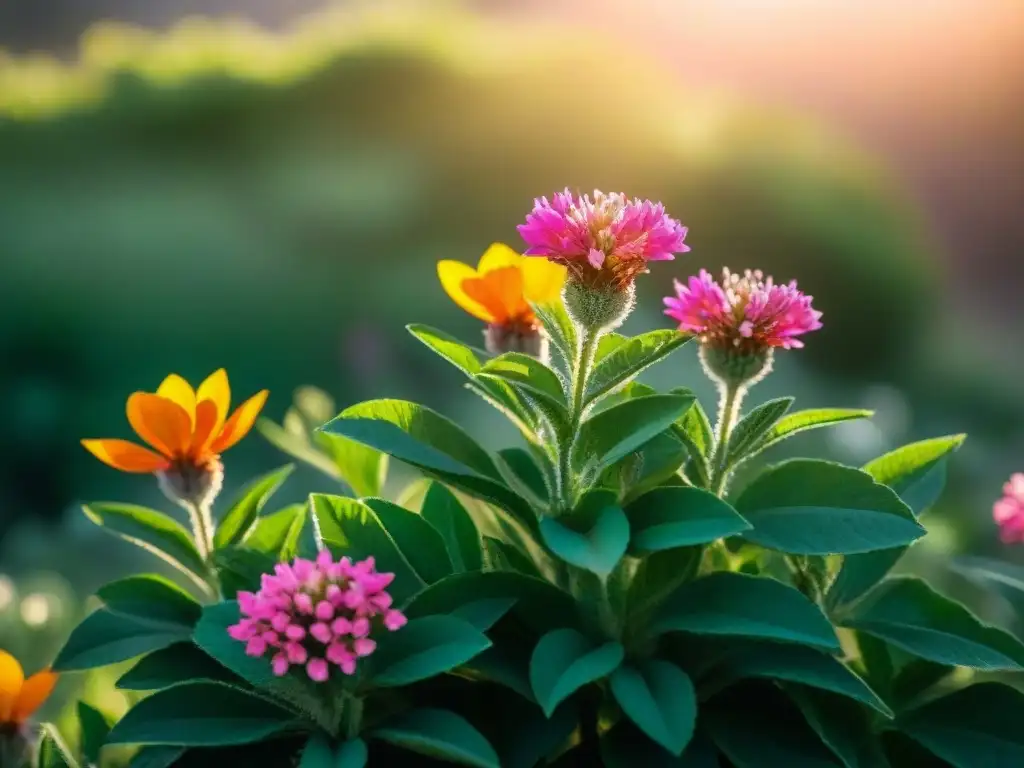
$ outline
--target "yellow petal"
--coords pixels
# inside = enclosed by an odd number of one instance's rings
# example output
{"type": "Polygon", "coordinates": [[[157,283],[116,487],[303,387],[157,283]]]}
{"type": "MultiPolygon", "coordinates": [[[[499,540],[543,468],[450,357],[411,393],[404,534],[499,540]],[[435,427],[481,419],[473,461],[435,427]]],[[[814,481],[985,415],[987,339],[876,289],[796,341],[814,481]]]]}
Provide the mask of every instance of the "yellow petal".
{"type": "Polygon", "coordinates": [[[545,258],[537,257],[524,257],[522,268],[524,287],[524,295],[528,302],[539,304],[547,304],[557,302],[567,275],[567,269],[562,265],[554,263],[545,258]]]}
{"type": "Polygon", "coordinates": [[[0,724],[10,721],[11,714],[14,708],[24,682],[24,674],[20,663],[10,654],[5,651],[0,650],[0,724]]]}
{"type": "Polygon", "coordinates": [[[269,394],[267,390],[263,390],[247,400],[233,413],[218,436],[210,446],[210,452],[218,454],[234,445],[244,437],[252,428],[269,394]]]}
{"type": "Polygon", "coordinates": [[[461,308],[478,319],[488,323],[494,322],[494,318],[487,308],[468,296],[463,286],[465,281],[474,279],[478,277],[477,271],[463,263],[452,260],[443,260],[438,263],[437,272],[443,288],[452,300],[461,308]]]}
{"type": "Polygon", "coordinates": [[[57,674],[49,670],[43,670],[31,676],[25,680],[11,713],[10,720],[16,723],[24,722],[33,715],[51,694],[59,678],[57,674]]]}
{"type": "Polygon", "coordinates": [[[201,383],[197,391],[196,398],[197,403],[206,400],[212,401],[217,407],[218,423],[222,425],[227,418],[230,410],[231,395],[229,381],[225,369],[221,368],[214,372],[201,383]]]}
{"type": "Polygon", "coordinates": [[[479,262],[477,270],[480,275],[505,267],[513,266],[517,267],[521,265],[525,258],[507,245],[500,243],[494,243],[485,252],[479,262]]]}
{"type": "Polygon", "coordinates": [[[195,417],[196,394],[189,383],[183,378],[175,373],[167,376],[157,389],[156,394],[178,404],[189,416],[190,420],[194,425],[195,417]]]}
{"type": "Polygon", "coordinates": [[[186,452],[191,443],[192,425],[188,415],[182,407],[168,399],[150,393],[136,392],[129,397],[127,404],[127,416],[132,427],[142,439],[165,456],[171,458],[182,455],[186,452]]]}
{"type": "Polygon", "coordinates": [[[166,469],[169,463],[167,459],[145,448],[125,440],[111,439],[101,439],[97,440],[82,440],[82,445],[90,452],[99,459],[110,466],[121,471],[136,473],[151,473],[162,469],[166,469]]]}
{"type": "Polygon", "coordinates": [[[505,267],[485,273],[479,278],[464,281],[463,287],[469,297],[485,307],[494,318],[492,322],[502,324],[518,320],[532,313],[523,296],[522,272],[516,267],[505,267]]]}

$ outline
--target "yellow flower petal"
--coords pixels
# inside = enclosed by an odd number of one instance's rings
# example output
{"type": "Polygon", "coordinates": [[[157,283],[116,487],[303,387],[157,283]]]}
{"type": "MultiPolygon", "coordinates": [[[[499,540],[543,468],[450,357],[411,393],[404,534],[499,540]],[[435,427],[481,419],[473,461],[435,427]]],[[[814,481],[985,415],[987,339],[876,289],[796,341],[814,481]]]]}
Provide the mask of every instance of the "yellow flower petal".
{"type": "Polygon", "coordinates": [[[138,435],[146,442],[165,456],[171,458],[182,455],[186,452],[191,443],[192,425],[188,415],[184,409],[176,403],[155,394],[136,392],[129,397],[126,410],[129,422],[138,435]]]}
{"type": "Polygon", "coordinates": [[[517,267],[521,265],[525,258],[507,245],[500,243],[494,243],[485,252],[478,263],[477,271],[481,276],[488,272],[502,268],[512,266],[517,267]]]}
{"type": "Polygon", "coordinates": [[[24,674],[20,663],[10,654],[5,651],[0,650],[0,723],[9,722],[12,713],[24,682],[24,674]]]}
{"type": "Polygon", "coordinates": [[[228,377],[225,369],[221,368],[214,372],[201,383],[197,391],[196,398],[197,403],[207,400],[211,401],[217,406],[218,424],[223,424],[228,417],[230,410],[231,392],[228,377]]]}
{"type": "Polygon", "coordinates": [[[485,322],[490,323],[494,322],[494,317],[488,309],[468,296],[463,286],[465,281],[478,278],[477,271],[463,263],[452,260],[443,260],[438,263],[437,269],[439,278],[445,291],[456,304],[471,315],[485,322]]]}
{"type": "Polygon", "coordinates": [[[217,454],[231,447],[239,441],[250,431],[267,399],[269,391],[263,390],[247,400],[235,411],[225,424],[223,429],[210,446],[210,452],[217,454]]]}
{"type": "Polygon", "coordinates": [[[59,675],[49,670],[43,670],[29,677],[24,683],[11,712],[10,720],[16,723],[22,723],[29,719],[49,697],[57,683],[59,675]]]}
{"type": "Polygon", "coordinates": [[[554,263],[545,258],[537,257],[525,257],[522,269],[524,286],[523,291],[527,301],[537,304],[547,304],[557,302],[567,275],[567,269],[562,265],[554,263]]]}
{"type": "Polygon", "coordinates": [[[196,393],[185,379],[176,374],[171,374],[165,378],[156,391],[157,395],[168,399],[182,407],[189,416],[190,420],[194,425],[195,419],[196,393]]]}
{"type": "Polygon", "coordinates": [[[169,463],[167,459],[150,450],[125,440],[111,439],[100,439],[98,440],[81,440],[82,444],[86,449],[100,460],[112,467],[121,471],[136,473],[151,473],[167,468],[169,463]]]}
{"type": "Polygon", "coordinates": [[[524,318],[532,313],[523,296],[522,272],[516,267],[504,267],[486,273],[477,278],[464,281],[463,287],[469,297],[487,309],[493,318],[495,324],[504,324],[524,318]]]}

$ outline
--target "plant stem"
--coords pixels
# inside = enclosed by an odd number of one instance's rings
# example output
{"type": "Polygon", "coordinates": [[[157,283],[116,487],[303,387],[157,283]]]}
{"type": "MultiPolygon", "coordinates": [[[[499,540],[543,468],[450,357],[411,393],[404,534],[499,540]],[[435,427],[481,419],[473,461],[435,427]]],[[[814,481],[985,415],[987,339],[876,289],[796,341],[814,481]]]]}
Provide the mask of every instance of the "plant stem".
{"type": "Polygon", "coordinates": [[[211,510],[207,506],[194,502],[181,502],[188,513],[197,549],[207,568],[205,576],[209,588],[214,598],[219,599],[221,595],[220,584],[216,569],[212,560],[214,550],[213,541],[213,526],[211,510]]]}
{"type": "Polygon", "coordinates": [[[600,339],[600,333],[581,327],[578,329],[579,339],[572,364],[570,379],[569,421],[566,432],[562,437],[558,450],[559,458],[558,475],[561,512],[567,512],[574,506],[576,489],[571,463],[571,453],[583,415],[586,387],[597,346],[600,339]]]}
{"type": "Polygon", "coordinates": [[[721,396],[719,408],[718,419],[715,430],[716,438],[711,489],[718,496],[723,496],[726,489],[729,475],[728,458],[728,442],[739,415],[740,408],[745,394],[745,389],[742,385],[722,383],[721,388],[721,396]]]}

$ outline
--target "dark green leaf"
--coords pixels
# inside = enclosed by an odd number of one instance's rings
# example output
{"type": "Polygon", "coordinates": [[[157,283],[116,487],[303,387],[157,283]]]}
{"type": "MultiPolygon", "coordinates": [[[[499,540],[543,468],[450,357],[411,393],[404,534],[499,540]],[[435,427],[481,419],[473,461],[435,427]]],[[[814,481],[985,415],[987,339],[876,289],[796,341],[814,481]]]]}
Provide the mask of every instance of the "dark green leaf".
{"type": "Polygon", "coordinates": [[[186,752],[188,748],[173,746],[146,746],[139,750],[131,760],[130,768],[172,768],[186,752]]]}
{"type": "Polygon", "coordinates": [[[616,506],[609,506],[601,510],[585,532],[578,532],[564,525],[555,518],[545,517],[540,522],[540,532],[545,545],[556,555],[566,562],[606,578],[626,552],[629,542],[630,532],[629,523],[623,510],[616,506]]]}
{"type": "Polygon", "coordinates": [[[697,704],[693,684],[685,673],[673,664],[664,661],[650,660],[638,666],[623,665],[613,672],[610,678],[611,691],[626,715],[649,737],[674,755],[681,755],[692,737],[696,722],[697,704]]]}
{"type": "Polygon", "coordinates": [[[245,540],[245,547],[264,553],[279,561],[292,560],[296,555],[300,538],[307,516],[307,509],[305,504],[293,504],[271,514],[260,517],[245,540]]]}
{"type": "Polygon", "coordinates": [[[88,616],[74,629],[52,666],[57,671],[68,671],[90,669],[124,661],[190,638],[191,627],[177,622],[171,622],[118,613],[103,607],[88,616]]]}
{"type": "Polygon", "coordinates": [[[624,719],[601,736],[601,755],[607,768],[703,768],[719,768],[718,754],[714,747],[704,735],[697,733],[681,756],[676,756],[666,751],[646,736],[628,720],[624,719]]]}
{"type": "Polygon", "coordinates": [[[54,725],[46,723],[42,728],[42,738],[39,745],[37,764],[38,768],[78,768],[78,763],[73,756],[54,725]]]}
{"type": "Polygon", "coordinates": [[[901,577],[887,580],[840,618],[840,624],[878,637],[917,656],[939,663],[985,670],[1024,670],[1024,646],[1016,638],[1000,629],[983,624],[966,608],[933,591],[926,583],[916,578],[901,577]]]}
{"type": "Polygon", "coordinates": [[[736,424],[729,438],[727,458],[730,465],[737,463],[753,451],[769,432],[787,412],[795,399],[791,397],[784,397],[770,400],[755,407],[736,424]]]}
{"type": "Polygon", "coordinates": [[[440,535],[446,547],[455,571],[479,571],[482,567],[481,540],[479,532],[472,518],[453,493],[440,483],[432,482],[424,499],[421,511],[422,516],[440,535]]]}
{"type": "Polygon", "coordinates": [[[603,679],[612,673],[621,663],[624,657],[624,649],[618,642],[609,642],[597,647],[575,629],[566,628],[552,631],[541,638],[533,652],[530,664],[530,683],[537,701],[549,716],[562,701],[586,684],[603,679]]]}
{"type": "Polygon", "coordinates": [[[135,705],[113,728],[108,739],[108,744],[160,744],[190,746],[223,746],[253,743],[296,728],[298,724],[293,714],[264,698],[227,684],[210,682],[196,682],[181,684],[153,694],[135,705]]]}
{"type": "Polygon", "coordinates": [[[904,664],[895,675],[891,685],[891,696],[894,708],[899,712],[915,705],[920,697],[928,694],[933,687],[955,672],[955,667],[939,664],[928,660],[915,658],[904,664]]]}
{"type": "Polygon", "coordinates": [[[179,587],[165,578],[154,574],[147,574],[128,577],[108,584],[100,588],[97,592],[98,597],[113,611],[140,617],[182,625],[187,630],[193,626],[201,614],[201,607],[196,600],[179,587]]]}
{"type": "Polygon", "coordinates": [[[330,741],[321,733],[316,733],[311,736],[304,747],[301,754],[297,768],[335,768],[335,759],[334,748],[330,741]]]}
{"type": "Polygon", "coordinates": [[[80,739],[82,756],[87,764],[98,764],[100,760],[100,752],[105,743],[112,724],[111,719],[101,711],[80,700],[77,704],[77,713],[80,726],[80,739]]]}
{"type": "Polygon", "coordinates": [[[587,419],[582,425],[573,450],[578,464],[593,465],[599,470],[612,464],[641,447],[660,433],[671,427],[694,403],[694,397],[686,395],[652,395],[629,399],[599,412],[587,419]]]}
{"type": "Polygon", "coordinates": [[[723,537],[737,534],[750,528],[749,524],[729,505],[710,492],[693,487],[661,487],[648,492],[628,505],[625,510],[630,524],[632,549],[643,551],[656,551],[711,542],[723,537]]]}
{"type": "Polygon", "coordinates": [[[118,679],[117,687],[123,690],[132,690],[145,691],[162,689],[181,682],[201,680],[232,682],[237,679],[232,673],[201,650],[193,642],[181,642],[150,653],[138,661],[135,666],[118,679]]]}
{"type": "Polygon", "coordinates": [[[673,330],[661,329],[645,333],[623,341],[599,360],[593,369],[587,383],[585,402],[589,403],[631,380],[645,370],[688,342],[692,337],[673,330]]]}
{"type": "Polygon", "coordinates": [[[498,756],[484,737],[462,717],[452,712],[439,709],[416,709],[397,716],[371,731],[370,737],[381,740],[411,751],[448,761],[477,768],[500,768],[498,756]]]}
{"type": "Polygon", "coordinates": [[[565,362],[566,366],[570,365],[576,353],[577,343],[575,328],[562,303],[559,302],[545,305],[537,305],[533,307],[536,315],[541,322],[553,346],[565,362]]]}
{"type": "Polygon", "coordinates": [[[501,730],[491,738],[500,756],[502,768],[535,768],[539,765],[547,765],[549,757],[555,755],[569,741],[577,727],[579,717],[576,708],[566,704],[556,709],[551,718],[547,718],[535,705],[524,702],[519,707],[517,702],[511,700],[502,703],[501,730]]]}
{"type": "Polygon", "coordinates": [[[380,498],[367,498],[362,501],[375,513],[384,529],[391,537],[399,550],[424,582],[433,583],[453,573],[453,566],[441,534],[423,516],[380,498]]]}
{"type": "Polygon", "coordinates": [[[217,551],[213,554],[213,562],[216,567],[222,593],[225,598],[233,599],[238,591],[259,591],[263,574],[271,572],[277,563],[277,559],[268,554],[242,547],[233,547],[217,551]]]}
{"type": "Polygon", "coordinates": [[[214,536],[214,546],[218,549],[226,548],[243,540],[250,532],[266,502],[284,482],[294,469],[294,465],[289,464],[255,479],[241,491],[219,523],[214,536]]]}
{"type": "Polygon", "coordinates": [[[823,555],[857,553],[907,544],[923,536],[925,532],[907,507],[891,489],[874,481],[866,472],[823,461],[804,459],[795,459],[777,465],[759,476],[745,488],[735,503],[737,510],[754,528],[743,535],[748,541],[793,554],[823,555]]]}
{"type": "Polygon", "coordinates": [[[697,574],[703,554],[703,547],[695,546],[680,549],[666,550],[650,554],[641,560],[629,586],[627,601],[629,613],[628,623],[632,626],[642,626],[646,623],[647,614],[657,608],[670,594],[697,574]]]}
{"type": "Polygon", "coordinates": [[[549,499],[548,485],[542,471],[534,457],[526,450],[518,448],[508,448],[498,451],[498,456],[511,473],[514,480],[524,487],[538,500],[545,502],[549,499]]]}
{"type": "Polygon", "coordinates": [[[855,702],[838,695],[797,684],[788,684],[783,687],[800,709],[808,723],[821,739],[835,754],[846,768],[886,768],[887,763],[877,737],[872,733],[871,724],[867,711],[855,702]]]}
{"type": "Polygon", "coordinates": [[[364,768],[368,762],[368,749],[366,743],[360,738],[356,738],[345,742],[339,746],[335,758],[332,768],[364,768]]]}
{"type": "Polygon", "coordinates": [[[90,520],[107,531],[151,552],[180,570],[205,588],[205,582],[202,577],[205,572],[205,565],[190,535],[182,525],[163,513],[135,505],[112,503],[94,503],[83,506],[83,511],[90,520]]]}
{"type": "Polygon", "coordinates": [[[710,483],[710,470],[709,463],[714,443],[714,434],[709,418],[699,402],[695,400],[694,404],[673,426],[673,433],[683,442],[689,453],[692,464],[690,468],[692,473],[691,478],[696,484],[702,487],[707,487],[710,483]]]}
{"type": "Polygon", "coordinates": [[[858,409],[822,408],[804,410],[783,416],[765,436],[763,441],[757,446],[757,453],[764,450],[803,431],[825,427],[852,420],[873,417],[874,411],[858,409]]]}
{"type": "Polygon", "coordinates": [[[730,572],[716,572],[683,585],[664,602],[649,630],[656,634],[672,631],[682,631],[698,634],[740,636],[809,644],[838,652],[840,645],[831,624],[818,607],[796,590],[773,579],[730,572]]]}
{"type": "Polygon", "coordinates": [[[517,352],[508,352],[486,362],[482,367],[478,376],[501,379],[533,396],[539,397],[555,407],[565,410],[566,404],[565,395],[558,375],[536,358],[517,352]]]}
{"type": "Polygon", "coordinates": [[[452,616],[437,615],[413,619],[403,629],[381,636],[376,651],[371,658],[373,666],[372,681],[377,686],[402,686],[447,672],[468,661],[491,645],[490,640],[470,623],[452,616]]]}

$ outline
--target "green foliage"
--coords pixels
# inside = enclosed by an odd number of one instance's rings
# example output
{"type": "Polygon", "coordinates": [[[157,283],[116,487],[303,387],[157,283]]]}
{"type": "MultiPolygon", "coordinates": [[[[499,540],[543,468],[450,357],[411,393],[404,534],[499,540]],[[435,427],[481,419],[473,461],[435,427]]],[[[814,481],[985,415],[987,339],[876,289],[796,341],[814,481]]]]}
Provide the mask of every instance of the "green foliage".
{"type": "Polygon", "coordinates": [[[455,713],[443,710],[426,708],[413,710],[383,724],[372,732],[373,737],[405,748],[411,751],[459,764],[479,768],[498,768],[500,764],[497,755],[489,743],[471,724],[455,713]]]}
{"type": "Polygon", "coordinates": [[[377,650],[372,658],[373,664],[371,679],[375,685],[392,687],[405,685],[439,675],[467,662],[490,646],[490,640],[469,622],[452,616],[436,615],[413,620],[401,631],[384,636],[379,642],[377,650]]]}
{"type": "Polygon", "coordinates": [[[250,535],[263,507],[276,490],[281,486],[294,469],[294,465],[287,465],[253,481],[241,491],[238,497],[230,506],[217,527],[214,537],[214,546],[219,549],[225,548],[245,539],[250,535]]]}
{"type": "Polygon", "coordinates": [[[709,543],[721,538],[739,534],[751,527],[732,507],[714,495],[701,489],[679,486],[667,486],[654,489],[629,504],[625,509],[632,532],[631,545],[636,551],[651,552],[673,549],[690,545],[709,543]]]}
{"type": "Polygon", "coordinates": [[[532,654],[529,670],[531,688],[538,703],[549,717],[558,705],[570,695],[585,685],[603,679],[618,668],[624,657],[624,649],[618,642],[596,644],[574,629],[567,628],[553,631],[541,637],[532,654]]]}

